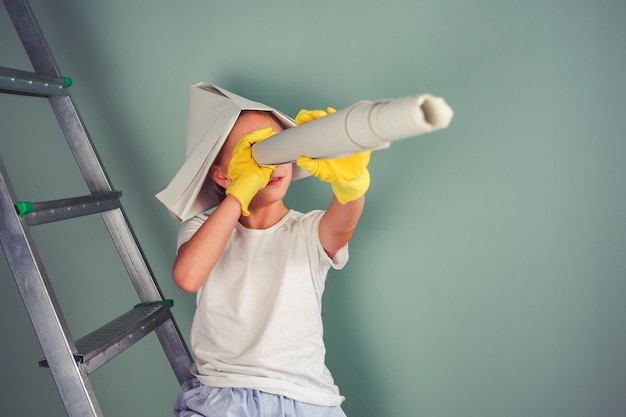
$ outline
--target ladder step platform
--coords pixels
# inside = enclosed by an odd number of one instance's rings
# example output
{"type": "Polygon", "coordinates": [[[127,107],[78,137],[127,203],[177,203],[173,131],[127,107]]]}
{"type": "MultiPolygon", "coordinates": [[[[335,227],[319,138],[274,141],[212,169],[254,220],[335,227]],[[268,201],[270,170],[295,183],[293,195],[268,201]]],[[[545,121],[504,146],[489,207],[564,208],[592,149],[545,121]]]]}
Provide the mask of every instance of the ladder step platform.
{"type": "Polygon", "coordinates": [[[29,202],[23,201],[15,203],[16,211],[23,220],[23,222],[31,226],[54,222],[103,212],[116,209],[122,207],[119,199],[122,194],[120,191],[108,191],[95,193],[85,196],[40,202],[29,202]]]}
{"type": "MultiPolygon", "coordinates": [[[[85,336],[75,342],[77,351],[74,355],[76,362],[80,364],[86,374],[90,374],[114,358],[173,317],[170,309],[173,305],[172,299],[153,302],[138,304],[134,308],[85,336]]],[[[49,367],[45,358],[38,362],[41,367],[49,367]]]]}
{"type": "Polygon", "coordinates": [[[23,71],[4,67],[0,67],[0,90],[7,93],[25,95],[56,96],[65,96],[69,95],[69,87],[73,84],[72,79],[68,77],[57,77],[44,75],[31,72],[23,71]]]}

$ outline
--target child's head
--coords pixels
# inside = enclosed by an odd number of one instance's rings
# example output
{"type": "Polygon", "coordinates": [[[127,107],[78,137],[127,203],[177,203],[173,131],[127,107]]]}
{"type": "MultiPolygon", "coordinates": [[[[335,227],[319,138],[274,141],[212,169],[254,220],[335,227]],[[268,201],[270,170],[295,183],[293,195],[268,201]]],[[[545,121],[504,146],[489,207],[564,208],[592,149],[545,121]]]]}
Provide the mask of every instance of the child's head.
{"type": "MultiPolygon", "coordinates": [[[[228,169],[232,155],[232,151],[242,136],[257,130],[270,127],[276,134],[284,129],[280,122],[270,111],[247,110],[241,112],[227,137],[225,142],[214,161],[209,170],[207,181],[213,181],[222,194],[230,184],[231,180],[228,175],[228,169]]],[[[288,188],[292,177],[292,163],[278,165],[272,173],[269,184],[255,196],[255,200],[263,201],[269,199],[282,199],[288,188]]]]}
{"type": "MultiPolygon", "coordinates": [[[[185,221],[219,204],[224,195],[209,177],[208,181],[210,167],[214,165],[220,153],[219,165],[226,159],[230,160],[230,151],[220,152],[229,137],[234,137],[235,144],[240,137],[233,130],[241,115],[249,111],[263,113],[273,118],[272,123],[277,123],[275,127],[276,131],[296,126],[293,120],[271,107],[242,97],[214,85],[202,82],[190,87],[186,160],[168,186],[155,196],[168,208],[174,218],[180,221],[185,221]]],[[[291,179],[295,180],[310,175],[292,163],[291,179]]]]}

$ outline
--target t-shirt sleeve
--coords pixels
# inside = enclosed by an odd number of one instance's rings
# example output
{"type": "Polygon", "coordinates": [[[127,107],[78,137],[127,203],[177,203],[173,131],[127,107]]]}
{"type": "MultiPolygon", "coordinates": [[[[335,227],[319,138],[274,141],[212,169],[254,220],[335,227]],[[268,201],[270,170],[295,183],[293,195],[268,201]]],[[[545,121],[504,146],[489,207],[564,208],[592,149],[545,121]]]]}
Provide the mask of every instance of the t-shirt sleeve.
{"type": "Polygon", "coordinates": [[[207,219],[209,216],[202,214],[194,217],[182,223],[179,230],[177,238],[177,252],[180,247],[185,243],[190,240],[197,231],[207,219]]]}
{"type": "Polygon", "coordinates": [[[348,243],[345,244],[335,255],[333,258],[328,258],[332,261],[331,266],[335,269],[339,270],[343,268],[346,264],[349,258],[348,243]]]}
{"type": "Polygon", "coordinates": [[[332,259],[326,253],[321,243],[318,230],[320,221],[325,211],[321,210],[315,210],[305,215],[305,222],[308,232],[315,243],[321,262],[326,263],[334,269],[340,270],[345,266],[349,258],[348,244],[344,245],[341,249],[340,248],[332,259]]]}

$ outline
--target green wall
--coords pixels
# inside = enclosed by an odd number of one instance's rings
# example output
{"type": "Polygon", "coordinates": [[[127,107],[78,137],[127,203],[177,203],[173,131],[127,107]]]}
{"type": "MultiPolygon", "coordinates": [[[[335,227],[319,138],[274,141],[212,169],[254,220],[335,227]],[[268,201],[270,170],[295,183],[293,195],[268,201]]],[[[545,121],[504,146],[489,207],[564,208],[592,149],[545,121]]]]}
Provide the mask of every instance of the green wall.
{"type": "MultiPolygon", "coordinates": [[[[401,142],[373,155],[366,212],[351,245],[351,261],[343,271],[331,274],[324,303],[329,366],[347,399],[344,408],[349,416],[502,417],[528,416],[609,417],[626,414],[626,228],[625,141],[626,50],[625,3],[620,1],[544,0],[302,1],[56,1],[32,0],[32,5],[63,73],[75,79],[72,94],[115,187],[124,192],[122,202],[166,296],[175,299],[174,312],[185,335],[189,330],[195,298],[175,288],[170,279],[177,225],[153,196],[169,182],[183,159],[188,86],[204,79],[294,114],[301,108],[344,107],[357,101],[430,93],[445,97],[456,113],[447,130],[401,142]]],[[[98,218],[35,228],[42,254],[73,333],[78,337],[127,310],[137,300],[98,218]]],[[[86,190],[45,99],[0,95],[0,152],[19,198],[37,201],[85,194],[86,190]]],[[[0,399],[4,415],[64,415],[48,370],[36,368],[41,352],[3,256],[0,260],[0,305],[2,341],[0,399]]],[[[169,415],[178,386],[152,335],[91,376],[106,416],[169,415]]],[[[4,9],[0,11],[0,66],[31,69],[4,9]]],[[[294,184],[287,202],[299,210],[326,206],[329,188],[310,179],[294,184]]]]}

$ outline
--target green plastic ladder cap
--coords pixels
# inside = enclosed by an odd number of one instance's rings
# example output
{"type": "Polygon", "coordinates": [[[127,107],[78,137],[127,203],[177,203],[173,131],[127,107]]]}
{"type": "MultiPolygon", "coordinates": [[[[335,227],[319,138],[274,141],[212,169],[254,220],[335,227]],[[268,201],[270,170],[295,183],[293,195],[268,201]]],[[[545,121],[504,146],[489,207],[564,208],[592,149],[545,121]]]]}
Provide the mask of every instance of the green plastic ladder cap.
{"type": "Polygon", "coordinates": [[[18,214],[22,217],[27,215],[33,211],[33,203],[31,202],[16,202],[15,205],[18,214]]]}
{"type": "Polygon", "coordinates": [[[64,81],[63,88],[67,88],[73,85],[73,80],[69,77],[64,77],[65,83],[64,81]]]}
{"type": "Polygon", "coordinates": [[[173,307],[174,303],[173,299],[164,299],[166,300],[161,300],[146,302],[141,303],[134,305],[134,308],[146,307],[156,305],[165,305],[169,308],[171,309],[173,307]]]}

